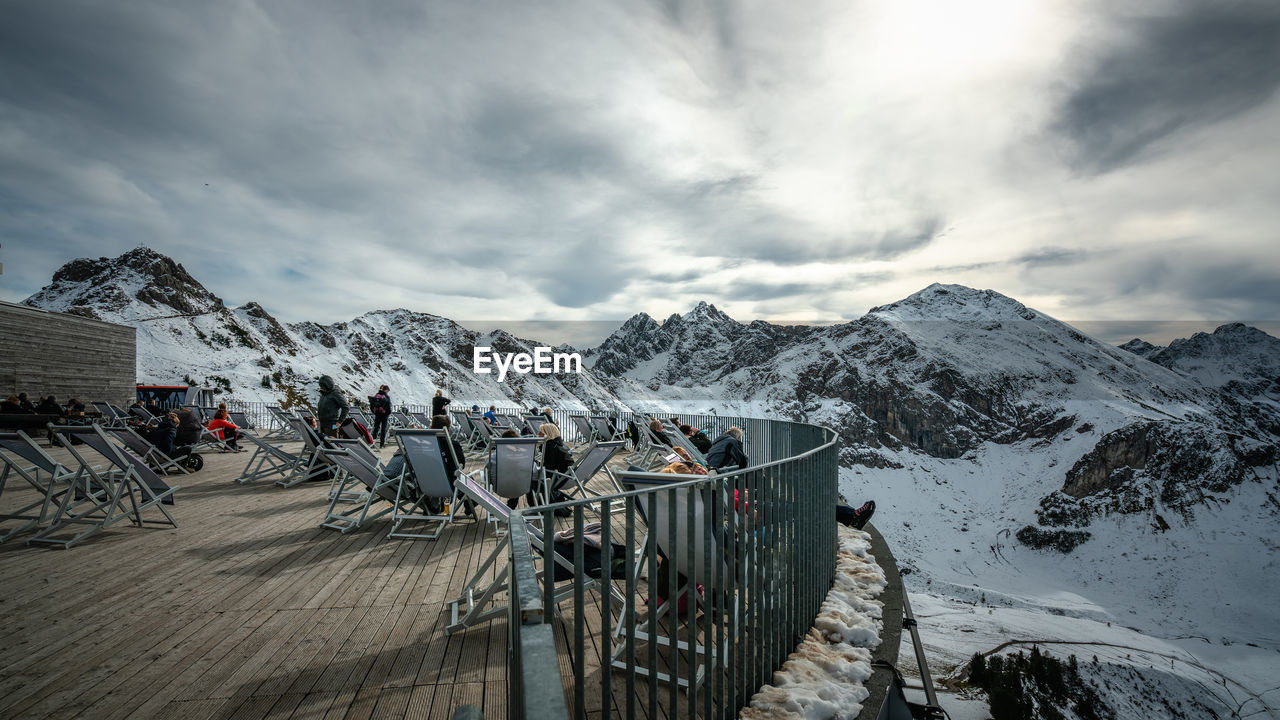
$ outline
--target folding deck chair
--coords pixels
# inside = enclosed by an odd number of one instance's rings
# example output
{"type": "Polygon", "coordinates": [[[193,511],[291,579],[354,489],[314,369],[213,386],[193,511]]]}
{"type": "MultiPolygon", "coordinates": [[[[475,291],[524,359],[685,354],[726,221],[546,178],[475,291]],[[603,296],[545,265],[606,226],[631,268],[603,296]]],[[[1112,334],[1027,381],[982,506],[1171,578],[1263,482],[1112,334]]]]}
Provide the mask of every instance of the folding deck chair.
{"type": "Polygon", "coordinates": [[[116,408],[108,402],[92,402],[91,404],[98,410],[102,418],[102,425],[109,427],[118,427],[127,425],[128,415],[123,413],[118,413],[116,408]]]}
{"type": "Polygon", "coordinates": [[[157,423],[157,417],[143,407],[135,406],[131,406],[128,410],[128,414],[134,419],[143,423],[144,427],[157,423]]]}
{"type": "Polygon", "coordinates": [[[350,493],[338,492],[331,497],[324,521],[319,526],[336,530],[345,534],[358,529],[368,522],[393,512],[398,501],[396,488],[400,483],[404,474],[389,478],[382,474],[380,467],[369,464],[359,451],[347,448],[322,446],[317,453],[344,473],[367,488],[367,492],[362,493],[352,501],[350,493]],[[347,508],[339,511],[338,504],[346,502],[347,508]],[[388,503],[386,508],[375,508],[381,502],[388,503]]]}
{"type": "MultiPolygon", "coordinates": [[[[587,484],[596,473],[603,470],[608,477],[613,487],[610,493],[622,493],[622,488],[607,466],[608,461],[623,449],[624,440],[592,444],[567,473],[547,471],[548,492],[564,489],[571,484],[576,487],[581,497],[604,494],[587,490],[587,484]]],[[[573,495],[572,489],[565,494],[573,495]]],[[[619,498],[619,505],[624,505],[619,498]]]]}
{"type": "Polygon", "coordinates": [[[573,415],[571,419],[577,429],[579,436],[579,445],[592,442],[598,439],[602,440],[605,438],[597,438],[597,432],[589,417],[585,416],[573,415]]]}
{"type": "Polygon", "coordinates": [[[9,480],[21,480],[39,495],[39,499],[19,507],[15,507],[0,515],[0,521],[16,520],[25,521],[0,533],[0,542],[4,542],[18,534],[47,524],[55,504],[61,497],[60,492],[74,488],[79,476],[60,464],[51,457],[31,438],[22,431],[0,433],[0,461],[5,465],[0,472],[0,499],[8,488],[11,494],[25,490],[17,483],[11,488],[9,480]]]}
{"type": "Polygon", "coordinates": [[[397,434],[397,441],[404,455],[408,477],[403,477],[397,488],[393,512],[393,527],[388,537],[436,540],[460,510],[456,478],[448,476],[442,453],[449,453],[455,463],[455,467],[460,467],[448,434],[442,429],[406,429],[397,434]],[[400,529],[407,522],[427,522],[427,529],[417,534],[400,529]],[[429,507],[432,500],[443,502],[443,511],[433,512],[429,507]]]}
{"type": "Polygon", "coordinates": [[[80,466],[74,486],[61,493],[62,497],[48,526],[27,540],[28,544],[39,543],[57,545],[68,548],[88,536],[125,519],[140,527],[147,523],[177,526],[176,521],[164,506],[173,504],[173,493],[179,488],[171,487],[152,471],[145,462],[127,450],[114,444],[99,426],[51,426],[54,431],[80,466]],[[87,462],[72,442],[73,436],[105,459],[114,469],[108,472],[100,472],[87,462]],[[72,525],[86,525],[90,526],[69,537],[56,535],[72,525]],[[164,515],[164,520],[143,518],[143,512],[154,507],[164,515]]]}
{"type": "Polygon", "coordinates": [[[294,433],[303,439],[303,447],[298,456],[298,460],[291,475],[277,480],[275,484],[286,488],[321,477],[335,469],[332,461],[321,452],[327,441],[318,435],[316,431],[300,418],[295,415],[289,419],[294,433]]]}
{"type": "MultiPolygon", "coordinates": [[[[678,623],[680,597],[688,597],[688,617],[695,618],[699,607],[708,612],[714,610],[698,589],[702,587],[709,598],[721,593],[717,578],[731,579],[734,573],[725,561],[722,544],[724,528],[714,528],[712,533],[711,562],[706,562],[707,542],[706,533],[695,530],[710,525],[700,489],[693,487],[660,489],[688,481],[689,476],[647,477],[624,473],[620,481],[627,490],[655,488],[655,518],[646,517],[646,495],[632,495],[631,499],[646,524],[646,533],[637,551],[630,583],[633,588],[644,575],[651,543],[657,556],[670,564],[662,572],[674,571],[685,578],[682,584],[668,590],[668,594],[633,630],[634,643],[654,643],[660,648],[672,648],[684,657],[675,663],[687,668],[691,662],[697,667],[692,684],[695,691],[707,679],[705,656],[712,653],[711,668],[715,673],[718,661],[723,661],[723,649],[718,641],[713,643],[718,649],[709,648],[708,637],[689,645],[686,632],[673,629],[665,634],[658,626],[659,621],[670,614],[672,623],[678,623]],[[687,520],[691,501],[694,517],[692,538],[687,520]],[[670,523],[673,504],[676,523],[673,538],[670,523]],[[690,542],[692,546],[693,564],[689,562],[690,542]]],[[[636,619],[628,615],[625,604],[613,632],[615,643],[610,663],[612,667],[689,689],[689,678],[682,673],[675,676],[641,663],[649,654],[636,652],[626,627],[636,619]]],[[[649,568],[649,593],[651,600],[657,598],[656,568],[649,568]]],[[[727,633],[736,633],[736,624],[732,621],[725,624],[727,633]]]]}
{"type": "MultiPolygon", "coordinates": [[[[493,450],[485,467],[472,473],[486,472],[488,486],[495,495],[506,500],[518,499],[532,491],[535,479],[541,481],[543,504],[546,502],[546,484],[541,467],[536,460],[536,453],[539,442],[537,438],[525,437],[516,438],[493,438],[493,450]]],[[[500,535],[506,528],[495,528],[500,535]]]]}
{"type": "Polygon", "coordinates": [[[482,420],[478,421],[474,421],[472,425],[475,431],[476,442],[471,451],[475,454],[482,455],[492,450],[494,440],[498,439],[494,433],[494,429],[482,420]]]}
{"type": "Polygon", "coordinates": [[[281,440],[302,439],[297,434],[290,420],[294,413],[290,412],[286,412],[277,406],[266,406],[276,426],[262,436],[262,440],[281,440]]]}
{"type": "Polygon", "coordinates": [[[542,424],[544,424],[548,422],[545,416],[541,415],[528,415],[523,418],[524,424],[532,431],[533,435],[537,435],[542,424]]]}
{"type": "MultiPolygon", "coordinates": [[[[448,636],[507,613],[506,606],[493,605],[494,597],[507,588],[510,562],[499,562],[508,546],[510,535],[503,533],[502,538],[469,580],[459,596],[447,604],[451,620],[445,631],[448,636]],[[486,584],[486,578],[496,562],[499,566],[496,578],[486,584]]],[[[491,519],[508,525],[512,512],[500,498],[468,476],[460,475],[456,487],[465,496],[487,512],[491,519]]],[[[572,575],[574,570],[573,560],[554,552],[554,542],[548,555],[543,533],[532,523],[526,520],[525,525],[530,536],[531,547],[543,557],[543,567],[538,573],[545,582],[555,582],[555,572],[549,579],[546,574],[548,560],[572,575]]],[[[576,587],[571,583],[555,591],[553,600],[557,604],[575,593],[576,587]]],[[[596,586],[604,575],[603,568],[599,574],[587,576],[584,592],[596,586]]],[[[624,602],[624,597],[605,579],[616,602],[624,602]]]]}
{"type": "Polygon", "coordinates": [[[121,427],[104,427],[105,434],[122,444],[151,467],[154,471],[167,474],[175,470],[182,474],[188,474],[188,470],[176,460],[172,459],[147,439],[139,435],[131,428],[127,426],[121,427]]]}
{"type": "Polygon", "coordinates": [[[595,435],[597,442],[609,442],[618,439],[618,434],[607,417],[603,416],[592,416],[589,418],[591,424],[596,431],[595,435]]]}
{"type": "Polygon", "coordinates": [[[413,421],[415,426],[420,429],[430,428],[431,424],[431,420],[427,413],[423,412],[413,412],[408,414],[413,421]]]}
{"type": "Polygon", "coordinates": [[[707,463],[704,455],[679,428],[674,421],[669,420],[665,423],[668,436],[673,439],[677,446],[684,448],[694,460],[698,461],[705,466],[707,463]]]}
{"type": "Polygon", "coordinates": [[[252,421],[244,411],[228,411],[230,421],[242,430],[252,430],[256,429],[252,421]]]}

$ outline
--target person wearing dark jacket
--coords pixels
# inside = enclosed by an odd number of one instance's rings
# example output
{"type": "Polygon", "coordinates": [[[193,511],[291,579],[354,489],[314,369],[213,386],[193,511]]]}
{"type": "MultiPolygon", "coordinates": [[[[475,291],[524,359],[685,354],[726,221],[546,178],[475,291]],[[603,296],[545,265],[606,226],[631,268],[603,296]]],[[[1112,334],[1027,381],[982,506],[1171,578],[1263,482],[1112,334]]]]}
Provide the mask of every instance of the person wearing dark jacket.
{"type": "Polygon", "coordinates": [[[42,399],[36,410],[38,414],[47,415],[63,415],[62,407],[58,404],[55,397],[51,395],[42,399]]]}
{"type": "Polygon", "coordinates": [[[163,416],[156,427],[148,433],[147,439],[167,456],[174,456],[174,442],[177,435],[179,419],[175,413],[171,412],[163,416]]]}
{"type": "Polygon", "coordinates": [[[32,414],[36,413],[36,407],[29,401],[27,394],[24,392],[18,395],[19,404],[23,412],[26,413],[32,414]]]}
{"type": "Polygon", "coordinates": [[[655,418],[650,420],[649,428],[655,439],[668,448],[674,445],[664,430],[662,422],[655,418]]]}
{"type": "Polygon", "coordinates": [[[380,385],[379,392],[370,398],[370,409],[374,417],[374,425],[371,435],[379,440],[380,447],[385,447],[386,434],[388,428],[392,405],[389,395],[389,385],[380,385]]]}
{"type": "Polygon", "coordinates": [[[349,405],[340,392],[336,389],[334,381],[330,376],[324,375],[319,380],[320,397],[317,406],[317,418],[319,431],[323,437],[338,437],[341,423],[349,411],[349,405]]]}
{"type": "Polygon", "coordinates": [[[446,414],[446,406],[451,403],[451,400],[443,395],[443,391],[438,388],[432,400],[432,417],[446,414]]]}
{"type": "Polygon", "coordinates": [[[735,467],[740,469],[747,467],[749,463],[742,444],[743,430],[738,427],[731,427],[713,442],[706,456],[708,464],[711,468],[720,469],[735,467]]]}
{"type": "Polygon", "coordinates": [[[697,450],[704,455],[709,451],[713,444],[704,431],[696,429],[689,425],[681,425],[680,430],[697,450]]]}
{"type": "MultiPolygon", "coordinates": [[[[571,452],[564,442],[558,427],[553,423],[548,422],[540,425],[538,435],[546,438],[543,451],[543,468],[548,473],[555,472],[563,475],[568,473],[573,465],[574,459],[571,452]]],[[[562,502],[572,499],[558,488],[559,483],[564,481],[564,477],[547,477],[550,489],[550,502],[555,503],[562,502]]],[[[567,508],[556,513],[561,516],[572,514],[567,508]]],[[[531,493],[530,505],[536,504],[532,493],[531,493]]]]}
{"type": "Polygon", "coordinates": [[[2,402],[0,402],[0,413],[7,414],[19,414],[24,412],[20,404],[19,398],[16,396],[10,396],[2,402]]]}

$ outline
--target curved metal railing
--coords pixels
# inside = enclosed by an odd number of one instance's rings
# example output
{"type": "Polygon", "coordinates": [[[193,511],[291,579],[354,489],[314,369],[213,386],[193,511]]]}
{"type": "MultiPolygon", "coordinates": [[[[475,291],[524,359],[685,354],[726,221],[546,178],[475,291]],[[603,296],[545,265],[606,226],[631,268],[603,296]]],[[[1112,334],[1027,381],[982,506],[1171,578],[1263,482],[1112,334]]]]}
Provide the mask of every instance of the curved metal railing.
{"type": "Polygon", "coordinates": [[[803,423],[685,415],[686,420],[715,428],[728,422],[745,428],[749,453],[761,463],[710,477],[629,471],[616,474],[625,491],[534,508],[513,515],[509,622],[511,634],[510,715],[517,717],[546,718],[654,715],[719,718],[734,715],[783,662],[811,626],[835,573],[838,438],[830,430],[803,423]],[[543,528],[555,528],[557,513],[569,515],[567,538],[557,541],[529,528],[526,520],[540,521],[543,528]],[[548,700],[547,688],[564,688],[562,701],[548,700]],[[593,522],[598,548],[586,536],[593,522]]]}

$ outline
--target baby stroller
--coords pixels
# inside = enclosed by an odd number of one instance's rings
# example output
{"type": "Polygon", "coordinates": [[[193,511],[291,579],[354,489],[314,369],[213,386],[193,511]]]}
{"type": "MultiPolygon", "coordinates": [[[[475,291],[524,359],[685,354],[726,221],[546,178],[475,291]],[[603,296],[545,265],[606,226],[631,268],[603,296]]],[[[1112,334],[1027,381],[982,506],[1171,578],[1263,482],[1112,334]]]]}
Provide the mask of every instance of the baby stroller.
{"type": "Polygon", "coordinates": [[[185,468],[192,472],[202,469],[204,462],[202,456],[194,451],[202,435],[203,427],[199,420],[190,409],[183,408],[175,411],[179,419],[177,430],[174,440],[174,449],[170,457],[177,461],[185,468]]]}

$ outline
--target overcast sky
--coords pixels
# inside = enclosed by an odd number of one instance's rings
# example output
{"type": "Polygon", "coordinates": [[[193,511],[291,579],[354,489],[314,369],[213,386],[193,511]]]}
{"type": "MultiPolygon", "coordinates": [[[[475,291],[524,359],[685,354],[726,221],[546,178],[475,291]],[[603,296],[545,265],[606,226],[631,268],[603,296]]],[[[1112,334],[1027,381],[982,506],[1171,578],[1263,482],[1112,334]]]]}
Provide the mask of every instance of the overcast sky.
{"type": "Polygon", "coordinates": [[[642,310],[660,318],[707,299],[740,320],[840,321],[939,281],[991,288],[1066,320],[1280,320],[1280,3],[938,1],[757,3],[224,1],[110,3],[37,0],[5,3],[0,40],[0,299],[19,300],[38,290],[69,258],[110,256],[144,244],[172,256],[230,305],[256,300],[285,320],[337,321],[377,308],[406,307],[462,320],[617,320],[642,310]]]}

